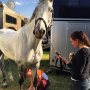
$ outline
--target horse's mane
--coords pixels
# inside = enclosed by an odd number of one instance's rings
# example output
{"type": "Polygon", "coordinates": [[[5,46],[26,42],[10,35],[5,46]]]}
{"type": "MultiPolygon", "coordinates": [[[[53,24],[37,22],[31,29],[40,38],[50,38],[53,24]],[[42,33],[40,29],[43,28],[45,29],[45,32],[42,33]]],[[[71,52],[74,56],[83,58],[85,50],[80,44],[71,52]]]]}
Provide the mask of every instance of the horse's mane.
{"type": "Polygon", "coordinates": [[[35,16],[37,9],[37,7],[36,7],[29,21],[29,23],[32,21],[35,16]]]}
{"type": "Polygon", "coordinates": [[[34,10],[34,11],[29,21],[29,23],[32,21],[36,14],[36,12],[38,8],[38,7],[41,3],[42,2],[46,0],[39,0],[38,5],[34,10]]]}

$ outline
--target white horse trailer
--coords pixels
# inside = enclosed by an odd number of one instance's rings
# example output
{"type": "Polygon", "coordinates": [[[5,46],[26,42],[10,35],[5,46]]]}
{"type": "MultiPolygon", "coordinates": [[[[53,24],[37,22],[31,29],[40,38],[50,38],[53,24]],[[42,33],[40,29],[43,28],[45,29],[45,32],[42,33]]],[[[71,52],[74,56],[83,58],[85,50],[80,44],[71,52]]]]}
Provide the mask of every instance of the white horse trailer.
{"type": "MultiPolygon", "coordinates": [[[[87,2],[84,0],[79,1],[81,0],[76,1],[78,0],[67,0],[67,2],[64,0],[54,0],[54,15],[53,24],[51,30],[51,44],[50,59],[50,66],[54,67],[55,68],[59,68],[59,70],[62,65],[62,61],[61,63],[60,60],[56,60],[55,55],[56,57],[55,50],[63,56],[63,57],[68,58],[68,56],[70,52],[74,52],[75,54],[76,50],[77,49],[74,49],[70,43],[69,38],[70,34],[74,31],[78,30],[79,31],[85,31],[89,37],[90,39],[90,12],[88,15],[87,13],[89,9],[90,11],[90,0],[86,0],[88,1],[88,4],[83,2],[87,2]]],[[[66,65],[65,69],[69,69],[66,65]]]]}

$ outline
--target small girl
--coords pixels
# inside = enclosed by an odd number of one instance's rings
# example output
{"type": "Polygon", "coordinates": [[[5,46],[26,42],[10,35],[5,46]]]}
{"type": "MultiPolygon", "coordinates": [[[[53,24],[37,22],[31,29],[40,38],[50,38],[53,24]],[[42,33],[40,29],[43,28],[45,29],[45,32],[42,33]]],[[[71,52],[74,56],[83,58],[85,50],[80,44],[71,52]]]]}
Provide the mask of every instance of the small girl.
{"type": "MultiPolygon", "coordinates": [[[[48,90],[49,84],[49,80],[47,74],[46,76],[46,72],[45,74],[42,70],[37,70],[37,82],[36,80],[37,84],[37,90],[48,90]]],[[[31,84],[29,88],[27,89],[30,90],[34,90],[33,82],[31,81],[33,81],[32,78],[32,73],[33,73],[31,69],[28,69],[26,75],[26,76],[30,78],[31,82],[31,84]]]]}

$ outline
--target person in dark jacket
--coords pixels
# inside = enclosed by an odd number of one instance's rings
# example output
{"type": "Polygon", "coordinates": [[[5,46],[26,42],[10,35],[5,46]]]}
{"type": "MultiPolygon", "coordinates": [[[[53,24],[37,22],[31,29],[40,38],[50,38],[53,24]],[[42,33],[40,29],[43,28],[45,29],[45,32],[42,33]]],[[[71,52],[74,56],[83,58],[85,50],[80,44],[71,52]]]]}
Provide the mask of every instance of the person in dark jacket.
{"type": "Polygon", "coordinates": [[[81,31],[76,31],[72,33],[70,37],[70,39],[71,43],[74,48],[78,48],[78,50],[74,56],[73,54],[73,58],[72,56],[71,60],[68,60],[59,55],[57,55],[57,58],[68,65],[71,69],[71,90],[89,90],[90,88],[90,41],[88,37],[85,32],[81,31]]]}

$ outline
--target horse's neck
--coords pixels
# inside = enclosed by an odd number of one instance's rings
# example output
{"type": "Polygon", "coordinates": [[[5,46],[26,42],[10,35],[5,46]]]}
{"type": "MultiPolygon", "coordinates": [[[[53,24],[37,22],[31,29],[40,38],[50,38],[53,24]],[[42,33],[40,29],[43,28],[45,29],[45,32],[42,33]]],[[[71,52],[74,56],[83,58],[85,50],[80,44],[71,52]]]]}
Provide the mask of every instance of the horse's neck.
{"type": "Polygon", "coordinates": [[[28,35],[29,38],[33,37],[31,38],[35,38],[34,33],[33,35],[33,31],[35,26],[35,19],[34,19],[30,22],[24,27],[26,29],[22,30],[28,35]]]}
{"type": "Polygon", "coordinates": [[[34,49],[36,52],[39,47],[42,41],[43,40],[36,39],[35,34],[34,36],[33,32],[35,25],[35,18],[29,23],[27,31],[27,34],[29,34],[29,38],[34,40],[35,44],[34,42],[34,49]],[[30,31],[30,29],[31,29],[31,30],[30,31]]]}
{"type": "Polygon", "coordinates": [[[38,40],[40,39],[36,39],[34,48],[35,52],[38,52],[38,49],[41,47],[42,43],[42,39],[38,40]]]}
{"type": "Polygon", "coordinates": [[[27,36],[29,41],[27,41],[31,44],[34,44],[32,45],[35,52],[36,51],[37,51],[40,46],[42,42],[42,38],[41,40],[37,39],[36,38],[34,34],[33,35],[33,31],[35,26],[35,19],[34,19],[24,27],[23,28],[21,32],[20,31],[21,34],[25,33],[27,36]],[[31,41],[32,39],[34,43],[31,43],[31,41]]]}

